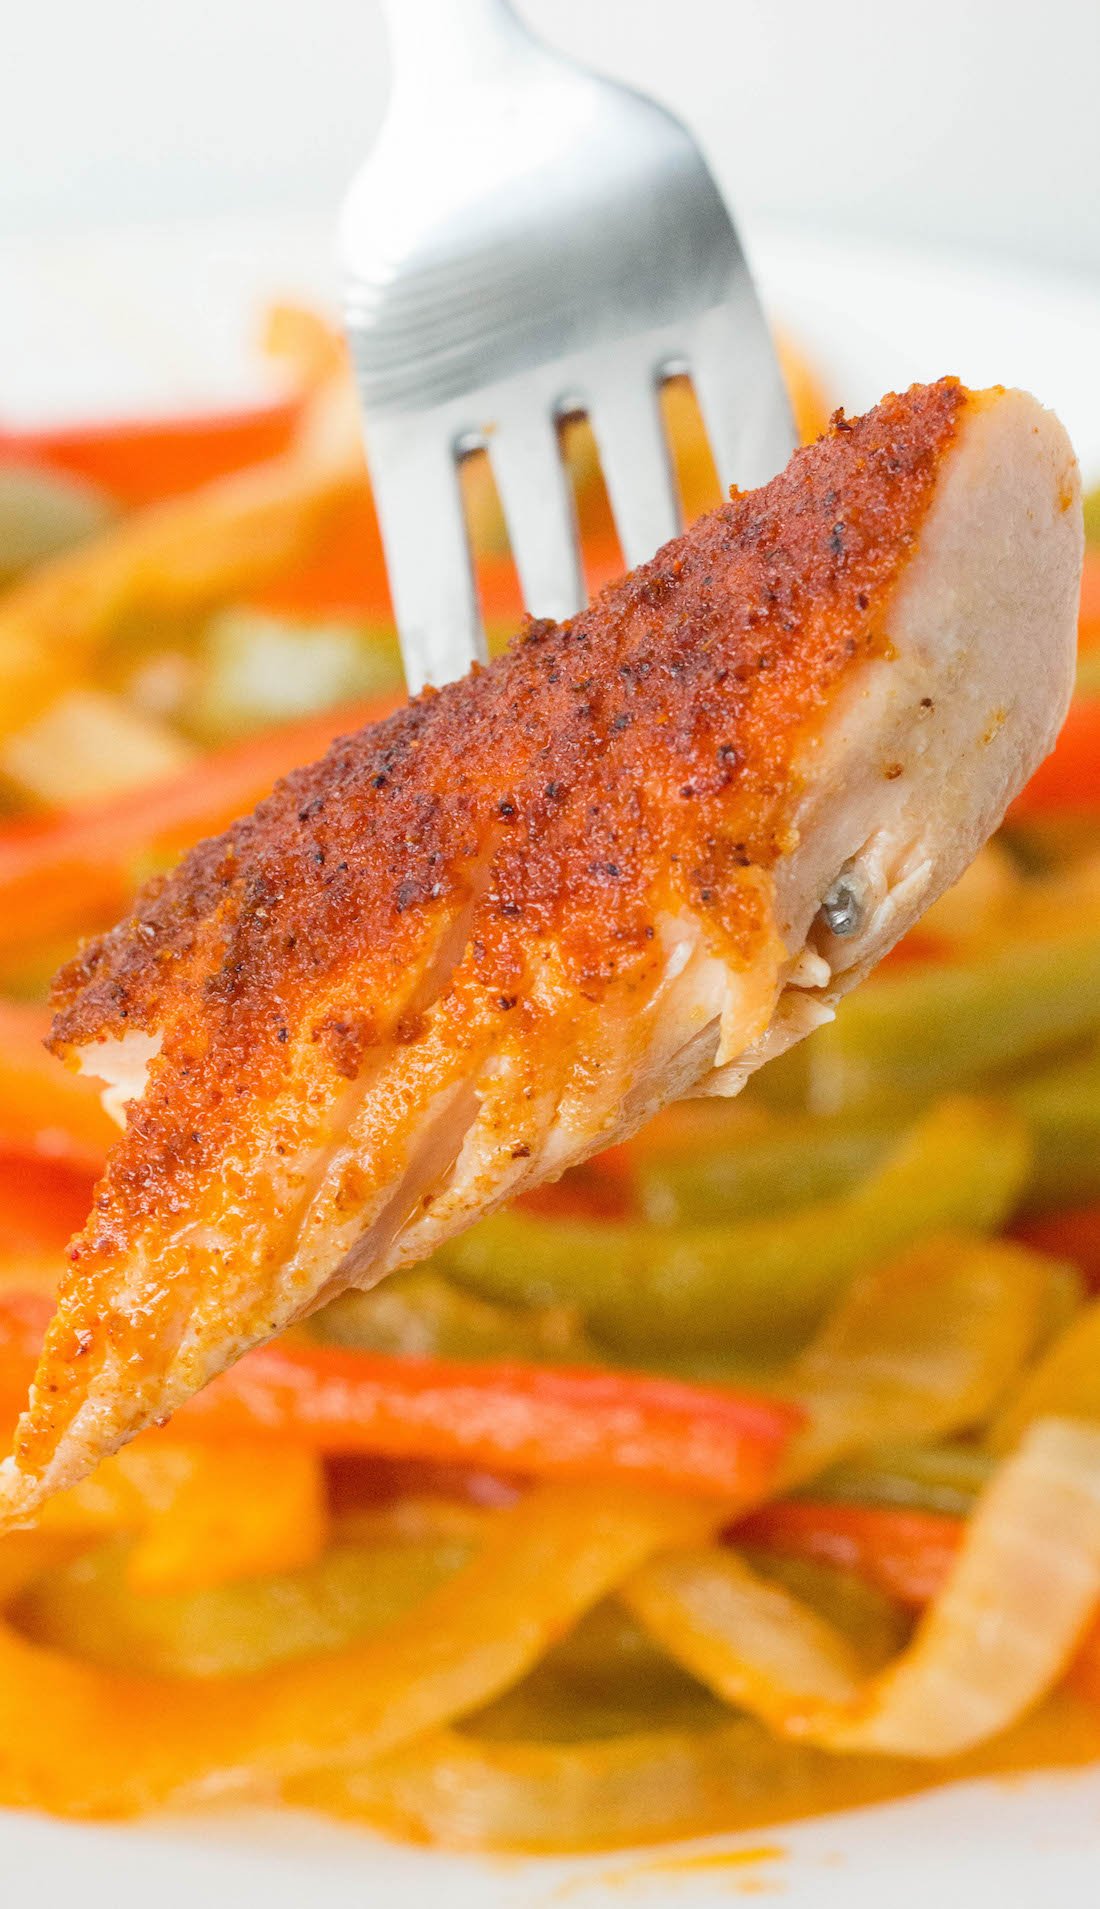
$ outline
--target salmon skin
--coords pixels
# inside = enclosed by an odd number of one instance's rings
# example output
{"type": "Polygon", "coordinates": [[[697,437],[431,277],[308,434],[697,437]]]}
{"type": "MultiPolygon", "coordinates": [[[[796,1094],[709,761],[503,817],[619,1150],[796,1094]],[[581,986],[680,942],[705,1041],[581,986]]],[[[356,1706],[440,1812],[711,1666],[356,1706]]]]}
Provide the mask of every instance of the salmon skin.
{"type": "Polygon", "coordinates": [[[18,1521],[241,1354],[349,1286],[369,1286],[513,1196],[632,1132],[662,1104],[690,1092],[734,1093],[753,1069],[830,1016],[833,1004],[962,870],[1053,741],[1070,697],[1082,531],[1076,462],[1058,421],[1021,392],[972,393],[947,380],[891,397],[858,421],[843,418],[762,490],[732,497],[565,626],[529,622],[501,659],[332,747],[322,761],[290,775],[258,809],[141,893],[121,926],[88,946],[57,980],[54,1051],[103,1079],[126,1120],[67,1271],[27,1409],[0,1479],[6,1521],[18,1521]]]}

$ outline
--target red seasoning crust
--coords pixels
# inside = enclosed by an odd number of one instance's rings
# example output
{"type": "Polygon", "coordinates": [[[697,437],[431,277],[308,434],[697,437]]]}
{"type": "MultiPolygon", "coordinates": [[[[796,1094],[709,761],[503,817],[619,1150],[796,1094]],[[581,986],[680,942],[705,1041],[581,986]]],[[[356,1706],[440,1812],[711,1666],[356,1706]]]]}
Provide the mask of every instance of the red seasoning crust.
{"type": "Polygon", "coordinates": [[[99,1450],[202,1384],[234,1345],[250,1344],[317,1299],[325,1272],[287,1275],[319,1177],[346,1129],[350,1100],[373,1080],[377,1121],[332,1196],[331,1230],[371,1212],[400,1178],[442,1090],[477,1079],[487,1055],[506,1051],[522,1074],[500,1142],[513,1161],[529,1155],[519,1110],[573,1063],[599,1080],[601,1038],[629,1025],[664,971],[655,924],[663,910],[690,907],[725,958],[774,982],[777,957],[766,875],[786,846],[798,790],[793,754],[858,661],[885,650],[889,608],[968,397],[954,380],[889,398],[860,421],[843,420],[761,491],[732,498],[567,625],[531,624],[498,662],[333,746],[323,760],[288,777],[251,817],[193,851],[170,879],[146,888],[121,926],[90,945],[59,977],[53,1047],[59,1051],[141,1030],[162,1037],[142,1098],[132,1103],[62,1289],[14,1456],[22,1471],[42,1474],[84,1399],[111,1399],[99,1450]]]}
{"type": "MultiPolygon", "coordinates": [[[[384,1041],[416,1042],[423,1029],[422,1008],[441,991],[424,973],[434,957],[452,986],[461,983],[464,1020],[524,1005],[532,947],[549,936],[568,979],[589,1002],[652,968],[654,916],[681,901],[701,915],[726,957],[748,967],[772,931],[759,875],[780,855],[798,790],[789,765],[798,743],[854,662],[883,646],[882,623],[967,397],[955,380],[887,399],[863,419],[836,424],[761,491],[735,496],[566,625],[529,624],[503,658],[332,747],[321,761],[291,774],[252,815],[190,853],[170,879],[147,887],[122,925],[89,945],[58,979],[55,1050],[140,1030],[164,1035],[145,1100],[133,1104],[81,1250],[124,1253],[139,1221],[185,1215],[223,1163],[267,1102],[305,1068],[317,1108],[318,1063],[346,1082],[384,1041]]],[[[304,1106],[286,1150],[306,1145],[304,1106]]]]}
{"type": "MultiPolygon", "coordinates": [[[[860,420],[843,419],[762,490],[732,497],[567,624],[530,623],[497,662],[332,746],[323,759],[288,776],[253,814],[191,852],[169,879],[148,885],[117,929],[91,942],[56,980],[54,1049],[159,1026],[190,1009],[233,1024],[233,1046],[250,1054],[249,1072],[277,1060],[291,1026],[347,964],[368,955],[378,978],[349,1042],[357,1050],[394,1034],[395,983],[470,890],[471,868],[491,852],[490,886],[478,909],[475,955],[488,989],[516,971],[515,938],[553,935],[569,970],[586,992],[598,991],[647,938],[655,897],[672,887],[738,947],[760,914],[740,872],[773,865],[796,797],[788,766],[799,739],[855,660],[883,647],[881,616],[915,539],[967,395],[954,379],[889,397],[860,420]]],[[[357,1055],[342,1055],[344,1071],[355,1073],[357,1055]]]]}

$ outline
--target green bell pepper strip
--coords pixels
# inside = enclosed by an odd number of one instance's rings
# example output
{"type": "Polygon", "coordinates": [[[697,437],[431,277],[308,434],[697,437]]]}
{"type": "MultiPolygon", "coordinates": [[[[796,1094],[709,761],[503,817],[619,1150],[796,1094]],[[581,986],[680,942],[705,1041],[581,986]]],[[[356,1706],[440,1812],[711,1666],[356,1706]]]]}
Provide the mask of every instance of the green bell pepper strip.
{"type": "Polygon", "coordinates": [[[1018,1066],[1100,1029],[1100,937],[1095,935],[1011,945],[964,964],[933,965],[875,979],[842,1004],[835,1022],[817,1032],[805,1048],[807,1105],[813,1112],[826,1113],[902,1105],[973,1084],[992,1071],[1018,1066]]]}
{"type": "MultiPolygon", "coordinates": [[[[739,1222],[764,1214],[792,1211],[816,1201],[841,1197],[878,1168],[905,1131],[905,1116],[897,1110],[817,1116],[798,1114],[777,1117],[771,1129],[752,1133],[719,1149],[645,1154],[634,1172],[640,1206],[647,1217],[665,1226],[739,1222]]],[[[997,1090],[999,1096],[1026,1120],[1032,1136],[1032,1159],[1021,1201],[1025,1212],[1044,1212],[1100,1200],[1100,1054],[1086,1053],[1070,1062],[1042,1069],[997,1090]]]]}
{"type": "Polygon", "coordinates": [[[1009,1108],[962,1097],[942,1103],[922,1118],[877,1172],[847,1194],[791,1213],[734,1223],[665,1228],[641,1222],[586,1223],[511,1212],[498,1213],[441,1249],[434,1263],[458,1283],[489,1299],[534,1305],[571,1304],[580,1308],[595,1336],[610,1348],[644,1354],[709,1346],[762,1358],[788,1349],[809,1334],[857,1271],[888,1258],[916,1239],[944,1229],[990,1230],[998,1226],[1015,1204],[1028,1167],[1028,1143],[1025,1125],[1009,1108]]]}

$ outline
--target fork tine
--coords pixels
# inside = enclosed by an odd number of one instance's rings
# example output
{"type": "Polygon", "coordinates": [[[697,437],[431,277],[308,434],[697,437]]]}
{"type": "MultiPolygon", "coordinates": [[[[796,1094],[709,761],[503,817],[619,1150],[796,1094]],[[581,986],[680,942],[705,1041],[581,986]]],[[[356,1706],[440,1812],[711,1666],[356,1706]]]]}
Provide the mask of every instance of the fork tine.
{"type": "Polygon", "coordinates": [[[656,377],[647,364],[632,364],[626,354],[604,377],[593,379],[590,388],[590,415],[621,545],[630,569],[650,558],[657,549],[681,531],[681,517],[671,461],[660,412],[656,377]]]}
{"type": "Polygon", "coordinates": [[[529,417],[519,410],[514,418],[501,418],[489,439],[489,453],[502,501],[526,609],[531,615],[565,621],[584,607],[585,595],[571,490],[553,417],[537,415],[533,406],[529,417]]]}
{"type": "Polygon", "coordinates": [[[439,421],[430,415],[374,420],[370,440],[372,480],[408,689],[414,695],[426,684],[438,686],[466,674],[474,660],[486,661],[486,647],[453,447],[439,421]]]}
{"type": "Polygon", "coordinates": [[[690,358],[691,374],[723,489],[733,484],[748,490],[767,481],[786,464],[797,443],[789,400],[768,327],[751,285],[747,280],[737,300],[709,310],[696,321],[692,332],[690,358]]]}

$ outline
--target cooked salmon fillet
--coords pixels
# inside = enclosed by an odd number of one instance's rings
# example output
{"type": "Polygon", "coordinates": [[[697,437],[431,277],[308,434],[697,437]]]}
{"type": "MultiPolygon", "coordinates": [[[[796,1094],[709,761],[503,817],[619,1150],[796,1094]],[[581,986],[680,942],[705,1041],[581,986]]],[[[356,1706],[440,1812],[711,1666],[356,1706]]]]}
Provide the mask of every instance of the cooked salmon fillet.
{"type": "Polygon", "coordinates": [[[171,877],[145,888],[124,923],[86,948],[58,979],[54,1050],[104,1080],[126,1120],[71,1261],[1,1489],[9,1523],[184,1399],[240,1354],[349,1286],[369,1286],[516,1194],[631,1132],[665,1102],[691,1092],[734,1093],[753,1069],[810,1030],[962,870],[1053,741],[1070,697],[1082,528],[1075,458],[1059,423],[1026,394],[998,390],[974,396],[948,379],[844,420],[759,492],[734,496],[568,624],[530,623],[500,660],[332,747],[221,837],[198,846],[171,877]],[[821,908],[840,877],[840,909],[821,908]]]}

